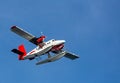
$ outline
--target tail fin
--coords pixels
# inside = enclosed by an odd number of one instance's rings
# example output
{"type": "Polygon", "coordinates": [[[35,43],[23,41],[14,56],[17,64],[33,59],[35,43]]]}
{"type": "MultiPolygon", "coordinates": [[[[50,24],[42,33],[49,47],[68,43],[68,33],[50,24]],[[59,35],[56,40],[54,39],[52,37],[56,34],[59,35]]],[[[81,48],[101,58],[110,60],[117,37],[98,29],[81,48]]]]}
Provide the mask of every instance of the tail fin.
{"type": "Polygon", "coordinates": [[[24,54],[19,54],[18,56],[19,60],[24,60],[24,56],[26,56],[26,51],[24,45],[23,44],[19,46],[18,45],[18,50],[22,52],[24,54]]]}
{"type": "Polygon", "coordinates": [[[24,55],[25,57],[27,53],[26,52],[24,45],[23,44],[19,46],[18,45],[18,50],[16,49],[14,49],[11,51],[17,54],[18,54],[18,59],[20,60],[24,60],[24,55]]]}

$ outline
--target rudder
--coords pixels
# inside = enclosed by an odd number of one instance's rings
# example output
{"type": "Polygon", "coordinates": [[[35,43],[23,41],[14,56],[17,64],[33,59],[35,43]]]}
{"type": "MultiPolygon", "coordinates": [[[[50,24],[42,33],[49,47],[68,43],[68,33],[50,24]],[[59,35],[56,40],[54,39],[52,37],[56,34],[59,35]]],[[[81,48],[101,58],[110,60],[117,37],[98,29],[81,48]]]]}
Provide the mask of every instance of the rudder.
{"type": "Polygon", "coordinates": [[[24,54],[19,54],[18,57],[19,60],[24,60],[24,55],[25,57],[27,53],[26,52],[24,45],[23,44],[19,46],[18,45],[18,50],[24,54]]]}

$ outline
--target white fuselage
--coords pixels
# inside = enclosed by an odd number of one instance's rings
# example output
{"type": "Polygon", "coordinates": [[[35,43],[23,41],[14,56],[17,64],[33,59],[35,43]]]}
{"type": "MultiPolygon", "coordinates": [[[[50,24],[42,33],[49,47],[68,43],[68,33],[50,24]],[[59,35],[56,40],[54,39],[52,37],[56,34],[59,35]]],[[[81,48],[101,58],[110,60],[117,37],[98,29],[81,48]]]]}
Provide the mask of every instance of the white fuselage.
{"type": "Polygon", "coordinates": [[[49,52],[53,47],[57,45],[64,44],[65,42],[65,40],[57,40],[51,39],[53,40],[50,40],[46,42],[44,42],[44,45],[41,49],[40,46],[38,46],[27,54],[28,55],[23,58],[25,59],[34,58],[45,54],[49,52]]]}

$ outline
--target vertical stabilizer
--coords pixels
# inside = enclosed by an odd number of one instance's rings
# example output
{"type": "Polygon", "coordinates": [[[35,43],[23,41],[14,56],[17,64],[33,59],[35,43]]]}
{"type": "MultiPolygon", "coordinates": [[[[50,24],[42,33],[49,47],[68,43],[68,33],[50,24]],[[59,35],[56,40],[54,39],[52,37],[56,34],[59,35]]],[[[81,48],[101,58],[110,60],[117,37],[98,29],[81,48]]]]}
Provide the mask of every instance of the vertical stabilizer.
{"type": "Polygon", "coordinates": [[[24,45],[23,44],[19,46],[18,45],[18,49],[21,53],[22,51],[22,54],[19,54],[18,57],[19,60],[24,60],[24,55],[25,57],[27,53],[26,52],[24,45]]]}

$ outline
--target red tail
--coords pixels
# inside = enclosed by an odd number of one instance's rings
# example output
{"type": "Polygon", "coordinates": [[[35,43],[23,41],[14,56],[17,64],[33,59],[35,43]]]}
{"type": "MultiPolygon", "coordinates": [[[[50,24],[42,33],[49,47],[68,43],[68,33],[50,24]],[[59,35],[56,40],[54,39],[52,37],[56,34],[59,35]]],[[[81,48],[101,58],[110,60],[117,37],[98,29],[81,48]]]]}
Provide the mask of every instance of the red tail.
{"type": "Polygon", "coordinates": [[[18,57],[19,60],[24,60],[24,56],[26,56],[26,54],[27,54],[23,44],[19,46],[18,45],[18,50],[22,52],[24,54],[19,54],[18,57]]]}

